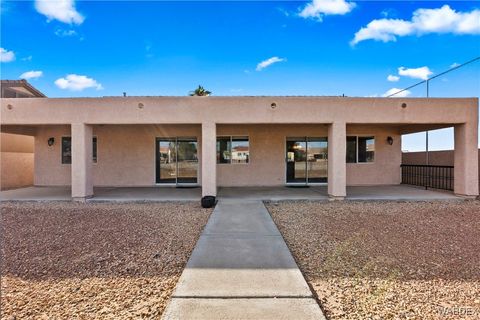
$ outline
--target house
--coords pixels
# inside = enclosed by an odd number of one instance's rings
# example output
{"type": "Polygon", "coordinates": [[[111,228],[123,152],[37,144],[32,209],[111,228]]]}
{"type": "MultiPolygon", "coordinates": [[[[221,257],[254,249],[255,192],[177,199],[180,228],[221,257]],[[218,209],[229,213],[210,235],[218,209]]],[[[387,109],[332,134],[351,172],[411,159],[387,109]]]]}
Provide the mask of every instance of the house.
{"type": "MultiPolygon", "coordinates": [[[[0,190],[12,189],[32,185],[34,173],[34,137],[30,135],[25,135],[6,133],[1,133],[0,137],[1,139],[0,172],[1,177],[0,184],[0,190]]],[[[22,98],[45,97],[45,95],[32,86],[25,80],[0,80],[1,98],[22,98]]]]}
{"type": "Polygon", "coordinates": [[[327,185],[329,197],[342,200],[346,195],[347,186],[366,185],[393,185],[401,183],[401,139],[403,134],[454,126],[455,144],[454,193],[471,198],[478,196],[478,98],[390,98],[250,96],[236,97],[159,97],[45,98],[33,98],[27,99],[1,98],[1,132],[29,134],[35,138],[35,165],[34,184],[40,186],[71,186],[72,198],[82,200],[93,196],[93,186],[167,186],[200,185],[203,195],[217,195],[217,187],[240,186],[327,185]]]}

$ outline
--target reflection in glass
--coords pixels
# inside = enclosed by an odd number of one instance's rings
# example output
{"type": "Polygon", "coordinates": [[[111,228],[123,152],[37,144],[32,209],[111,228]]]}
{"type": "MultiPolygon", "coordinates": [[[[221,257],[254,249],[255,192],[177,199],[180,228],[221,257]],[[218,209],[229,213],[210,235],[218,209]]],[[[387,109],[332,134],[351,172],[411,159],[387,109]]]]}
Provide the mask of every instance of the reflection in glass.
{"type": "Polygon", "coordinates": [[[177,142],[177,183],[197,183],[198,156],[197,155],[197,142],[193,140],[184,139],[180,140],[180,138],[177,142]]]}
{"type": "Polygon", "coordinates": [[[308,178],[308,182],[321,183],[327,182],[327,178],[328,174],[327,170],[328,156],[328,147],[327,138],[308,138],[307,147],[307,162],[308,178]]]}
{"type": "Polygon", "coordinates": [[[287,140],[286,150],[287,148],[287,183],[306,183],[306,151],[307,147],[306,142],[299,139],[291,139],[287,140]]]}
{"type": "Polygon", "coordinates": [[[159,144],[158,148],[158,157],[160,165],[159,179],[158,183],[176,183],[177,172],[176,169],[176,154],[175,139],[162,139],[157,142],[159,144]]]}
{"type": "Polygon", "coordinates": [[[248,137],[232,137],[231,148],[231,163],[248,163],[249,161],[249,142],[248,137]]]}

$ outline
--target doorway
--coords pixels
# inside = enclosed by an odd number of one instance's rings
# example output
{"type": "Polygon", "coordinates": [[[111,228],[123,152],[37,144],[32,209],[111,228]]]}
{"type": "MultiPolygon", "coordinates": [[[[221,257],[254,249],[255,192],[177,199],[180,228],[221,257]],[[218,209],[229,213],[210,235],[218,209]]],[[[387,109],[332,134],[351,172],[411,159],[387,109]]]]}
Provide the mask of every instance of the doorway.
{"type": "Polygon", "coordinates": [[[327,137],[295,137],[286,139],[286,183],[290,185],[327,184],[328,170],[328,142],[327,137]]]}
{"type": "Polygon", "coordinates": [[[192,138],[176,137],[174,138],[156,138],[156,183],[159,184],[186,185],[193,184],[197,184],[198,180],[198,161],[197,138],[192,138]]]}

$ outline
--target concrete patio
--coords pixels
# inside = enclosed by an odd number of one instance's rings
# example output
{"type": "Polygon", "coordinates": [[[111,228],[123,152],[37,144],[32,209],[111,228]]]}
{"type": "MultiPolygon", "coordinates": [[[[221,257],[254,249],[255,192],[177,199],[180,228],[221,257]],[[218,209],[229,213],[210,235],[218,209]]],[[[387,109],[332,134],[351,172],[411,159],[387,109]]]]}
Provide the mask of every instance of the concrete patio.
{"type": "MultiPolygon", "coordinates": [[[[163,187],[95,187],[94,192],[95,196],[87,201],[198,201],[201,197],[201,187],[187,188],[163,187]]],[[[281,187],[221,187],[218,191],[218,200],[235,199],[272,201],[293,200],[328,200],[327,186],[315,186],[304,188],[279,186],[281,187]]],[[[405,185],[387,185],[383,186],[353,186],[347,187],[347,200],[409,200],[414,201],[463,199],[450,192],[435,190],[426,190],[422,188],[405,185]]],[[[0,191],[0,201],[71,201],[71,187],[38,187],[34,186],[12,190],[0,191]]]]}

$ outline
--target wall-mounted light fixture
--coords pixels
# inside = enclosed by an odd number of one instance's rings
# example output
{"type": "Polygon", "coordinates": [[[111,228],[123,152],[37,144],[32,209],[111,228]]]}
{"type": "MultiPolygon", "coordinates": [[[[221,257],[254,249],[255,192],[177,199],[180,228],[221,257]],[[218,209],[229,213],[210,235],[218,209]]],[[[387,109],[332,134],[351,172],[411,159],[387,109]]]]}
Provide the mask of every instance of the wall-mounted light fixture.
{"type": "Polygon", "coordinates": [[[8,104],[7,107],[8,110],[12,110],[13,108],[14,107],[10,104],[8,104]]]}
{"type": "Polygon", "coordinates": [[[138,103],[138,107],[139,109],[143,109],[144,108],[144,104],[142,103],[138,103]]]}
{"type": "Polygon", "coordinates": [[[54,137],[50,137],[47,142],[48,144],[48,146],[52,146],[53,145],[55,141],[54,137]]]}
{"type": "Polygon", "coordinates": [[[274,102],[271,103],[271,108],[274,109],[277,107],[277,104],[274,102]]]}
{"type": "Polygon", "coordinates": [[[405,109],[407,106],[407,104],[406,103],[403,103],[402,102],[401,107],[405,109]]]}
{"type": "Polygon", "coordinates": [[[392,140],[394,139],[390,136],[387,137],[387,142],[389,145],[393,145],[394,140],[392,140]]]}

